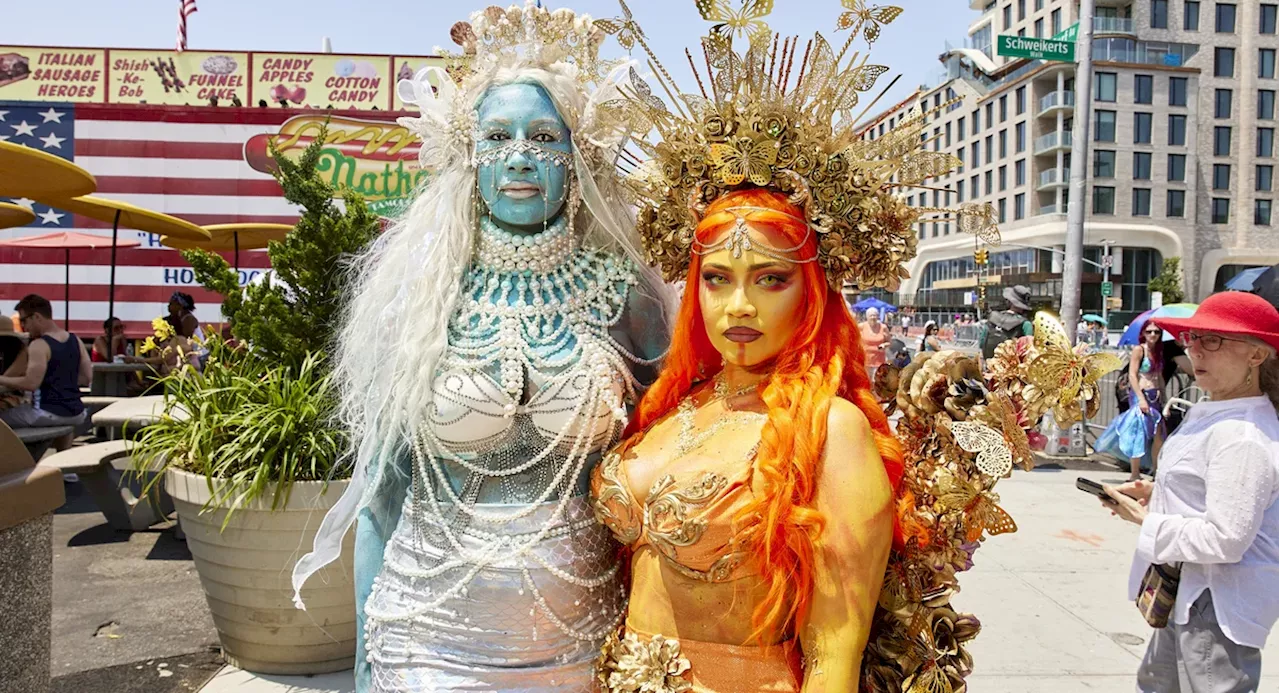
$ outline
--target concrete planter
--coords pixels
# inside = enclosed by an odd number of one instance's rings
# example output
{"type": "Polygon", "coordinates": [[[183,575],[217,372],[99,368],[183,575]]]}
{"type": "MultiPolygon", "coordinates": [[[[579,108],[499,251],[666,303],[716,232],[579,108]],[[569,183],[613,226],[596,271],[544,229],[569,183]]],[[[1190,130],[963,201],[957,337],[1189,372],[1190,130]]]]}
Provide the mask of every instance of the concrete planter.
{"type": "Polygon", "coordinates": [[[219,531],[227,510],[216,508],[202,514],[201,510],[211,496],[207,478],[170,467],[164,483],[175,504],[228,663],[255,673],[296,675],[333,672],[353,668],[356,643],[353,567],[353,532],[345,537],[341,558],[311,578],[303,592],[308,611],[297,610],[292,601],[291,573],[296,560],[310,549],[321,519],[348,486],[346,480],[332,482],[322,494],[322,482],[296,482],[287,505],[274,513],[270,509],[271,488],[256,502],[235,511],[225,531],[219,531]]]}

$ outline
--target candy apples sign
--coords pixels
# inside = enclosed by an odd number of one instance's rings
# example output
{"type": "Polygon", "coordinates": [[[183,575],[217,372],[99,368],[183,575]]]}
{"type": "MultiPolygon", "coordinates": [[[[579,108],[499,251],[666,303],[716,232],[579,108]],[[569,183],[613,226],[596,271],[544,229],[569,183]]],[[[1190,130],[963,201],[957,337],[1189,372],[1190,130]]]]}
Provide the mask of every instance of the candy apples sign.
{"type": "MultiPolygon", "coordinates": [[[[329,121],[318,169],[337,190],[348,188],[362,195],[372,211],[384,217],[394,217],[406,208],[412,193],[429,175],[418,164],[419,141],[407,130],[394,122],[332,116],[329,121]]],[[[271,173],[276,166],[269,153],[268,142],[273,140],[280,153],[295,159],[322,133],[326,118],[319,115],[303,115],[288,119],[277,133],[255,135],[244,146],[245,161],[256,171],[271,173]]]]}

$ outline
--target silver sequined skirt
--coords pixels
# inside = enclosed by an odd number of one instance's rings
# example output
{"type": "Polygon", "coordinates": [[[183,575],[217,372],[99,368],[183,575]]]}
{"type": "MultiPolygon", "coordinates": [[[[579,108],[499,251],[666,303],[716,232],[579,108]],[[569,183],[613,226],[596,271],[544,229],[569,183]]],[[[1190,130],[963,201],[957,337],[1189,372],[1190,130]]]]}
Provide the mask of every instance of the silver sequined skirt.
{"type": "MultiPolygon", "coordinates": [[[[549,522],[558,503],[540,504],[531,515],[502,525],[504,542],[495,552],[491,538],[463,529],[454,531],[463,551],[452,545],[439,518],[430,513],[417,513],[411,496],[387,547],[384,565],[366,605],[366,634],[374,692],[418,693],[451,691],[558,692],[591,692],[596,658],[603,642],[620,620],[625,603],[615,544],[605,528],[595,523],[585,496],[569,499],[562,520],[554,524],[543,538],[521,551],[549,522]],[[470,553],[473,560],[459,559],[470,553]]],[[[476,509],[509,512],[522,506],[481,504],[476,509]]]]}

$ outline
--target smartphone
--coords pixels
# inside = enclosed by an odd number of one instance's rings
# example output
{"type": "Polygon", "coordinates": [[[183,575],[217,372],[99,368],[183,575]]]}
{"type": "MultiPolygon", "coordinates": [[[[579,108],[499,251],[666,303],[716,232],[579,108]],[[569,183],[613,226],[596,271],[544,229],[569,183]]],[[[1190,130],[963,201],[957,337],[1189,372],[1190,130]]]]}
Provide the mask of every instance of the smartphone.
{"type": "Polygon", "coordinates": [[[1101,484],[1086,478],[1078,477],[1076,483],[1076,487],[1080,490],[1093,495],[1110,504],[1116,504],[1116,501],[1108,495],[1101,484]]]}

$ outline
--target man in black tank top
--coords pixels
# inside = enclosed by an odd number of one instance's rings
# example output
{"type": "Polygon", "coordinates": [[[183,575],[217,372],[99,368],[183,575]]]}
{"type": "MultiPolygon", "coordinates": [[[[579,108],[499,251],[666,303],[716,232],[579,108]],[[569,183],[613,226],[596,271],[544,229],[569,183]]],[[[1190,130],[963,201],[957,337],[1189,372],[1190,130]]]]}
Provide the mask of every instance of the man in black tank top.
{"type": "Polygon", "coordinates": [[[75,425],[84,421],[85,413],[79,388],[90,383],[92,378],[92,366],[84,345],[77,337],[58,326],[52,319],[52,307],[47,299],[31,293],[17,304],[21,325],[31,338],[25,352],[25,364],[21,357],[0,379],[0,388],[32,392],[32,402],[0,411],[0,419],[12,427],[29,427],[75,425]]]}

